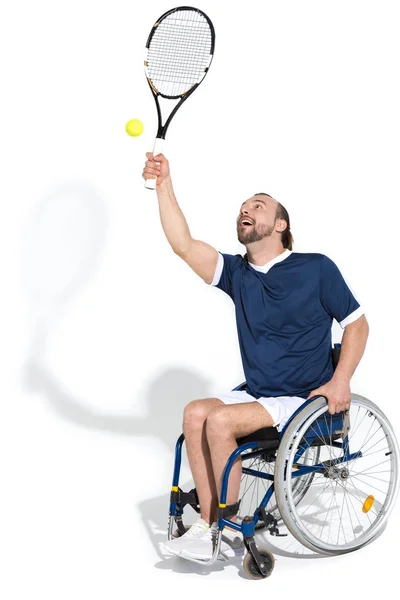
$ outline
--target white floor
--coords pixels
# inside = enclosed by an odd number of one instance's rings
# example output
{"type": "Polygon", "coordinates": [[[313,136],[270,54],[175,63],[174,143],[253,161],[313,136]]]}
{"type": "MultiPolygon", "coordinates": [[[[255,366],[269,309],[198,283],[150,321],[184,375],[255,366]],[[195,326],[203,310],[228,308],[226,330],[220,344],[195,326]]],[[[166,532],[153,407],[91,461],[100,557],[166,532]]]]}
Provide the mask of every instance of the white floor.
{"type": "MultiPolygon", "coordinates": [[[[43,392],[23,394],[17,405],[8,404],[9,418],[2,422],[1,478],[4,485],[1,497],[1,560],[0,597],[6,600],[24,600],[34,595],[42,600],[65,599],[127,600],[145,594],[168,597],[181,593],[200,598],[214,589],[235,598],[245,594],[272,593],[284,598],[292,598],[310,592],[311,586],[324,598],[335,598],[356,592],[364,598],[378,597],[397,584],[397,561],[400,506],[396,506],[386,531],[370,545],[354,553],[336,557],[314,555],[302,547],[290,536],[284,538],[258,537],[259,544],[272,550],[276,559],[275,569],[267,580],[248,581],[239,559],[205,568],[175,557],[163,557],[158,549],[158,542],[166,538],[168,502],[173,463],[173,445],[149,435],[144,419],[104,421],[97,414],[96,423],[87,415],[83,418],[82,408],[64,407],[61,391],[56,402],[49,405],[43,392]]],[[[182,488],[188,479],[187,465],[182,465],[182,488]]]]}

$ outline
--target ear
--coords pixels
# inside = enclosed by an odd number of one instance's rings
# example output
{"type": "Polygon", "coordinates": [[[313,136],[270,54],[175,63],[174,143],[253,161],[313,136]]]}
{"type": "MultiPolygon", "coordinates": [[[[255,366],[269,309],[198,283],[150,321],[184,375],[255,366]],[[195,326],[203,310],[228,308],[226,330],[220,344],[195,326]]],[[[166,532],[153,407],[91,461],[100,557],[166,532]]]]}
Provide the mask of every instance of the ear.
{"type": "Polygon", "coordinates": [[[276,230],[281,233],[287,228],[287,223],[285,220],[281,219],[279,219],[276,224],[276,230]]]}

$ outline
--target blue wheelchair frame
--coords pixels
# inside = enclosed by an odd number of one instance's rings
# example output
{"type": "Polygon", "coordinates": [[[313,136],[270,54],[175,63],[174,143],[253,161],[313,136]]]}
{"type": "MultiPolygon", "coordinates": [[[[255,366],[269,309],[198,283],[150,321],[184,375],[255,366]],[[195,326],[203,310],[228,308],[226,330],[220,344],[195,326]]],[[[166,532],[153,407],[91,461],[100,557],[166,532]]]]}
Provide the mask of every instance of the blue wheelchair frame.
{"type": "MultiPolygon", "coordinates": [[[[239,503],[231,506],[226,505],[229,475],[235,462],[240,455],[248,450],[254,451],[246,454],[246,459],[254,458],[266,453],[265,440],[242,442],[231,454],[224,468],[217,516],[218,528],[220,532],[226,526],[242,532],[247,547],[254,552],[253,539],[255,528],[259,520],[263,520],[272,535],[279,535],[276,519],[271,516],[267,516],[265,509],[274,492],[274,475],[258,471],[242,466],[243,473],[270,481],[271,483],[260,504],[256,509],[253,515],[246,516],[240,524],[228,518],[237,514],[239,503]]],[[[326,461],[314,465],[306,466],[296,464],[307,449],[318,444],[318,438],[328,438],[331,446],[342,449],[343,453],[341,457],[330,461],[330,467],[341,464],[362,456],[361,452],[350,453],[348,431],[341,442],[337,441],[346,425],[345,421],[347,411],[333,415],[328,422],[320,416],[317,420],[319,431],[307,431],[298,448],[294,460],[297,470],[290,475],[292,479],[314,472],[325,472],[327,466],[326,461]]],[[[183,507],[188,504],[198,511],[194,499],[193,490],[188,493],[182,492],[178,486],[184,437],[183,432],[177,440],[170,504],[170,516],[175,518],[180,534],[184,532],[182,521],[183,507]]],[[[272,451],[276,451],[288,427],[294,418],[309,404],[321,395],[306,400],[293,414],[272,444],[272,451]]],[[[335,344],[332,350],[333,363],[335,368],[339,359],[340,349],[341,344],[335,344]]],[[[243,382],[233,390],[241,390],[245,388],[247,382],[243,382]]],[[[255,434],[251,434],[238,439],[244,439],[255,434]]]]}
{"type": "MultiPolygon", "coordinates": [[[[342,457],[331,461],[330,466],[338,465],[362,456],[361,452],[350,453],[348,435],[343,438],[343,442],[338,442],[333,439],[335,431],[343,428],[343,412],[331,417],[328,427],[325,421],[321,419],[320,430],[317,435],[307,432],[301,447],[296,452],[294,461],[297,462],[308,448],[312,446],[317,438],[326,437],[331,439],[330,445],[344,450],[342,457]]],[[[272,481],[252,519],[247,519],[240,525],[226,518],[218,517],[218,527],[221,531],[225,525],[242,532],[244,536],[253,536],[255,527],[261,517],[261,507],[265,509],[274,492],[274,475],[254,470],[246,467],[242,467],[242,473],[272,481]]],[[[258,449],[259,442],[247,442],[233,451],[228,460],[223,473],[220,497],[219,509],[226,509],[226,500],[228,488],[228,483],[230,472],[238,456],[248,449],[258,449]]],[[[314,472],[325,472],[326,464],[320,463],[312,466],[298,466],[295,472],[290,475],[292,479],[314,472]]],[[[287,428],[294,417],[316,398],[321,396],[315,396],[307,400],[295,411],[279,435],[279,443],[287,428]]],[[[254,458],[265,453],[265,448],[248,454],[245,458],[254,458]]]]}

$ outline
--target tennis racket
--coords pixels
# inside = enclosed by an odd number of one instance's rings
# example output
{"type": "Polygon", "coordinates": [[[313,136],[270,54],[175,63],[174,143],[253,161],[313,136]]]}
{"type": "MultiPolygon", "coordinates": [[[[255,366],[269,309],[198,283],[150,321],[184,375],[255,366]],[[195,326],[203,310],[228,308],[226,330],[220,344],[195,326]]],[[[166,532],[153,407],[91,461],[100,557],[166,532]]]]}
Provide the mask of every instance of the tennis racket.
{"type": "MultiPolygon", "coordinates": [[[[208,71],[213,57],[215,42],[215,33],[213,25],[209,17],[199,9],[184,6],[170,10],[161,16],[154,25],[149,35],[146,45],[145,74],[156,103],[158,119],[158,128],[153,151],[154,156],[162,152],[166,133],[172,119],[185,100],[194,92],[204,78],[208,71]],[[173,106],[169,102],[170,108],[169,116],[163,125],[159,99],[160,96],[169,101],[179,101],[173,106]]],[[[155,189],[157,178],[152,178],[145,181],[145,187],[149,189],[155,189]]]]}

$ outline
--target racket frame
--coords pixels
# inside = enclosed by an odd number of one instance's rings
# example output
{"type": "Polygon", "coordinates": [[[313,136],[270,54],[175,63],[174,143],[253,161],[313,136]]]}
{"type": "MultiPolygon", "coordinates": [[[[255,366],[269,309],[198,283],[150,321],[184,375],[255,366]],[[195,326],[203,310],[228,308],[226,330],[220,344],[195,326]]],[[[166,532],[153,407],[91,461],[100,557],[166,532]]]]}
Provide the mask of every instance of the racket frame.
{"type": "MultiPolygon", "coordinates": [[[[213,24],[207,15],[202,11],[196,8],[187,6],[180,6],[166,12],[156,21],[151,30],[146,43],[146,59],[144,62],[147,82],[150,88],[156,104],[158,123],[157,133],[153,151],[154,156],[162,152],[163,143],[169,126],[173,118],[178,110],[191,94],[193,93],[203,80],[209,70],[213,57],[215,45],[215,30],[213,24]],[[204,70],[204,75],[200,81],[196,83],[185,92],[179,95],[173,96],[161,93],[155,86],[151,80],[148,73],[148,65],[147,56],[151,41],[160,23],[168,16],[178,11],[184,10],[195,11],[207,20],[211,33],[210,60],[207,67],[204,70]],[[170,100],[175,100],[180,99],[169,115],[163,126],[162,121],[161,109],[158,96],[170,100]]],[[[155,189],[157,177],[145,180],[145,186],[149,189],[155,189]]]]}

